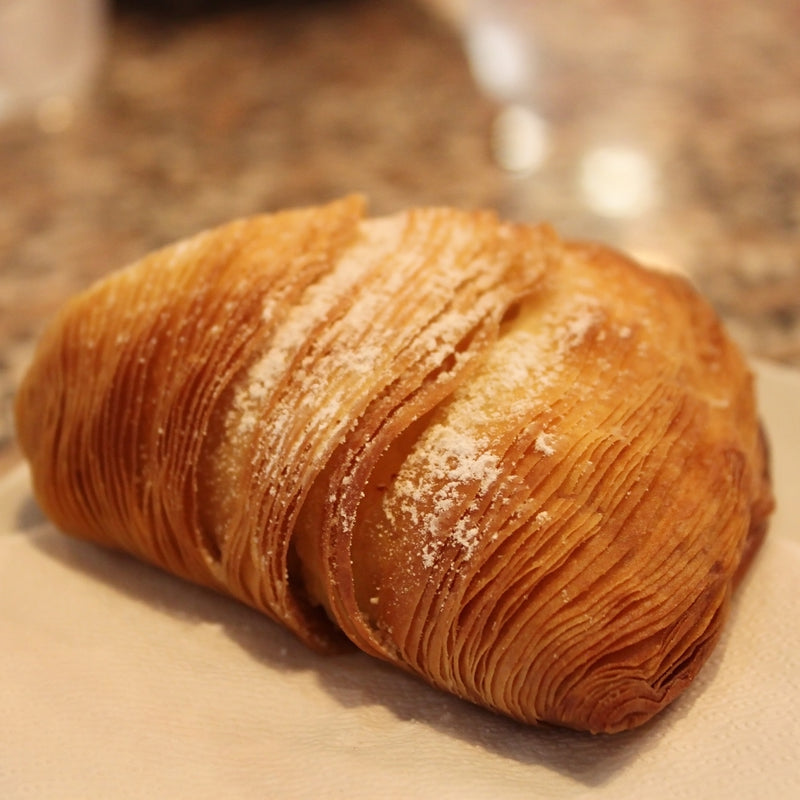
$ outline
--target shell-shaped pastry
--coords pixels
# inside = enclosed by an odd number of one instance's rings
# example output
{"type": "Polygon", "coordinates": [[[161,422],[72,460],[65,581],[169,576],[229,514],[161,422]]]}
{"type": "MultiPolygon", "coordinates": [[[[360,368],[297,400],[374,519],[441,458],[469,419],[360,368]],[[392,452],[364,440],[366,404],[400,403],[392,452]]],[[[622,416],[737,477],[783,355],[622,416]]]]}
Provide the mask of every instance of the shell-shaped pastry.
{"type": "Polygon", "coordinates": [[[561,243],[549,228],[499,222],[493,214],[427,207],[371,220],[353,196],[331,204],[239,220],[154,253],[71,300],[46,331],[16,399],[18,431],[40,505],[63,531],[127,551],[182,577],[224,592],[264,612],[320,651],[353,644],[463,698],[523,721],[612,733],[647,721],[688,686],[718,638],[734,586],[765,532],[772,502],[750,371],[708,305],[680,278],[653,273],[606,248],[561,243]]]}

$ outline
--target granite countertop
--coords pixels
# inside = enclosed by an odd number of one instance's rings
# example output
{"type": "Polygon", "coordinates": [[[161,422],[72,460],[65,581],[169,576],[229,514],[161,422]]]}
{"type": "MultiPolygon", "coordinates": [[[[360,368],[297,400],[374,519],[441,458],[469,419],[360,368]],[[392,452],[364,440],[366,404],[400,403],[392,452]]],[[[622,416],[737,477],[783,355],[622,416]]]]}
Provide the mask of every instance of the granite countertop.
{"type": "MultiPolygon", "coordinates": [[[[460,36],[468,3],[453,0],[315,2],[179,3],[157,15],[148,4],[120,3],[109,17],[109,40],[98,79],[87,97],[75,105],[60,104],[0,126],[0,472],[19,458],[13,443],[13,394],[41,327],[64,299],[98,277],[162,244],[233,217],[287,206],[320,202],[351,191],[365,192],[376,214],[419,203],[492,207],[509,217],[551,221],[567,236],[600,238],[653,262],[685,269],[717,308],[748,355],[800,366],[800,10],[797,1],[666,3],[649,0],[528,4],[529,62],[524,91],[504,91],[478,63],[475,81],[460,36]]],[[[488,18],[469,41],[490,44],[498,20],[488,18]]],[[[503,5],[477,2],[485,10],[503,5]]]]}

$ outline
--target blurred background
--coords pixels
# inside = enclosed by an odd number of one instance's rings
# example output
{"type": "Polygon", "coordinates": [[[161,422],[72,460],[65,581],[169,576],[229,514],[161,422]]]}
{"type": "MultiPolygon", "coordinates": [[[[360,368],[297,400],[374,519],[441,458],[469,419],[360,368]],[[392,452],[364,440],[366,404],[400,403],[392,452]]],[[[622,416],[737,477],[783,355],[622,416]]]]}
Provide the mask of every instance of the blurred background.
{"type": "Polygon", "coordinates": [[[0,472],[15,461],[11,407],[14,391],[44,322],[71,293],[158,246],[236,216],[319,202],[353,191],[366,193],[376,215],[419,204],[491,207],[512,219],[551,221],[565,237],[602,239],[651,263],[687,272],[723,316],[734,336],[750,356],[800,367],[800,6],[799,0],[471,0],[232,0],[0,0],[0,472]]]}

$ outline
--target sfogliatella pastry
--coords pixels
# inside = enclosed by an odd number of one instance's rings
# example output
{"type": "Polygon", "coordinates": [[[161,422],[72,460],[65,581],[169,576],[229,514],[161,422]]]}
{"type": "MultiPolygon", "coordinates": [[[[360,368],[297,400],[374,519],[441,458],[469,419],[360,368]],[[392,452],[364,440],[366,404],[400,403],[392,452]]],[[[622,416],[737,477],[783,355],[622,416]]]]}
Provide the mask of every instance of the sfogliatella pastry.
{"type": "Polygon", "coordinates": [[[366,218],[361,198],[351,197],[330,204],[236,221],[168,247],[105,279],[68,303],[46,331],[16,399],[18,431],[40,505],[62,531],[122,550],[261,610],[322,652],[350,645],[404,668],[443,690],[519,720],[603,733],[627,730],[647,721],[690,684],[720,635],[734,588],[764,534],[772,502],[750,371],[709,307],[681,278],[652,272],[601,246],[563,243],[550,229],[502,222],[490,213],[426,207],[382,218],[366,218]]]}

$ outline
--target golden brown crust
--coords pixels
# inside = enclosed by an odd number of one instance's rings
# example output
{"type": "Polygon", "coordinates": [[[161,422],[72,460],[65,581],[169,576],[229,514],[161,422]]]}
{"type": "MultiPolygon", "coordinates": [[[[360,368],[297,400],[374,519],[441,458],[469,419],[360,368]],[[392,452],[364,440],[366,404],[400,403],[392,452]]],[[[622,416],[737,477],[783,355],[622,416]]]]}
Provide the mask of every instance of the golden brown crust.
{"type": "Polygon", "coordinates": [[[522,720],[599,731],[625,730],[648,720],[690,683],[718,638],[734,585],[760,542],[773,503],[748,368],[707,304],[682,279],[651,272],[598,245],[560,244],[548,229],[501,223],[490,213],[421,208],[383,219],[365,219],[361,199],[348,198],[326,206],[235,222],[152,255],[73,300],[46,333],[16,401],[19,435],[43,509],[67,532],[118,547],[263,610],[319,650],[349,641],[459,696],[522,720]]]}

